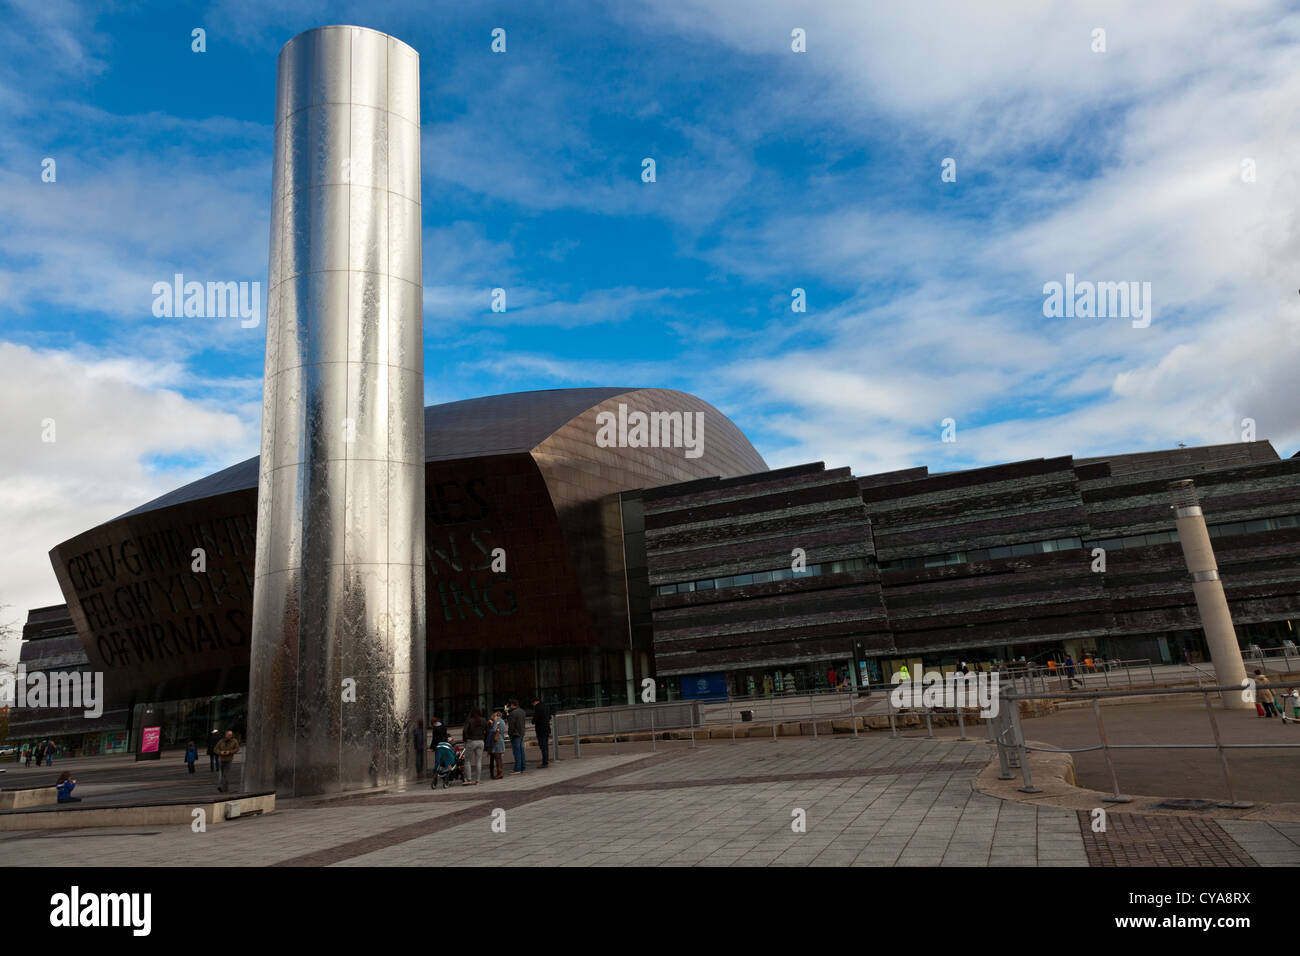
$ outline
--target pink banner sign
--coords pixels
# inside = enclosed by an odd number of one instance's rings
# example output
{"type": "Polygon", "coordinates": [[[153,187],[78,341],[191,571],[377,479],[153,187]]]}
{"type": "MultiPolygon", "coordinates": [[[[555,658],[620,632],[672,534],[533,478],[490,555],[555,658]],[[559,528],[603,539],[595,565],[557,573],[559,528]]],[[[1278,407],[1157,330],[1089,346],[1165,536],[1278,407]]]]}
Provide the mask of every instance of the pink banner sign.
{"type": "Polygon", "coordinates": [[[143,731],[141,749],[142,753],[158,752],[160,743],[160,727],[145,727],[143,731]]]}

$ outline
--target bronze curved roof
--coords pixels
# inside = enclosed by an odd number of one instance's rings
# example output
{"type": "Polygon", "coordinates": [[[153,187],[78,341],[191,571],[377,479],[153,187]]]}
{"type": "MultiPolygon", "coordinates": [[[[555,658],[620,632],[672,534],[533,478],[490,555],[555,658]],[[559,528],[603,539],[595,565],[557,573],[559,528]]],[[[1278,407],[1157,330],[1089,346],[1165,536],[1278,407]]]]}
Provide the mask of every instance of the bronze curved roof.
{"type": "MultiPolygon", "coordinates": [[[[425,461],[440,461],[530,452],[577,416],[611,398],[644,389],[609,387],[585,387],[519,392],[475,398],[425,407],[425,461]]],[[[123,518],[226,493],[258,488],[258,455],[162,495],[112,520],[123,518]]]]}

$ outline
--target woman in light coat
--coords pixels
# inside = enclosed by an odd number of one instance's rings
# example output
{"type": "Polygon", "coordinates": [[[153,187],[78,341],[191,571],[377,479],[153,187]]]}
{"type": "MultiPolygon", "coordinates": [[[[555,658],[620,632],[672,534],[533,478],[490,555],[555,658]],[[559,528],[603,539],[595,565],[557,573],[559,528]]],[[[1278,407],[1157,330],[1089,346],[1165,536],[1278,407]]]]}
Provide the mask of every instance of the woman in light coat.
{"type": "Polygon", "coordinates": [[[503,766],[503,757],[505,750],[506,725],[501,711],[497,709],[494,713],[488,733],[488,749],[490,760],[490,779],[502,779],[504,775],[503,766]]]}

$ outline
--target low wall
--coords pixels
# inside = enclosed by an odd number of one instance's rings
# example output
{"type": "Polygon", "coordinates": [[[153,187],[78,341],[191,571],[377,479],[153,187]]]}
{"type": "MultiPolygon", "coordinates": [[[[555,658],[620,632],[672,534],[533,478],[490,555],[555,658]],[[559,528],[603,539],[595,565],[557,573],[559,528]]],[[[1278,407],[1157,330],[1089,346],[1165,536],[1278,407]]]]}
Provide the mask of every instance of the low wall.
{"type": "Polygon", "coordinates": [[[57,788],[53,786],[38,786],[25,788],[0,790],[0,811],[4,811],[57,803],[57,788]]]}
{"type": "Polygon", "coordinates": [[[204,810],[202,818],[208,825],[241,817],[273,812],[275,807],[275,792],[239,795],[219,800],[161,804],[145,804],[133,806],[57,805],[47,810],[0,814],[0,831],[11,830],[59,829],[129,826],[191,824],[195,819],[194,810],[204,810]]]}

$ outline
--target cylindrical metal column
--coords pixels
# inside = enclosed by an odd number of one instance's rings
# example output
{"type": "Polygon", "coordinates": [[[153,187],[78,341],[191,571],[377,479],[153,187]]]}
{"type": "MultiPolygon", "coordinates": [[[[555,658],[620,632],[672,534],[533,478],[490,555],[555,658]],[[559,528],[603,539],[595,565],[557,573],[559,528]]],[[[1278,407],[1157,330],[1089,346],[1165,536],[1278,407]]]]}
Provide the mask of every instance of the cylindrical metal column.
{"type": "MultiPolygon", "coordinates": [[[[1194,594],[1219,684],[1224,685],[1242,685],[1246,677],[1244,664],[1220,578],[1210,539],[1193,481],[1183,480],[1170,483],[1169,488],[1175,514],[1177,532],[1191,579],[1194,594]]],[[[1224,700],[1225,707],[1233,709],[1253,709],[1254,705],[1239,694],[1227,694],[1224,700]]]]}
{"type": "Polygon", "coordinates": [[[302,33],[285,44],[278,59],[267,337],[250,678],[247,787],[295,795],[391,784],[414,776],[412,729],[424,711],[425,647],[423,367],[418,54],[392,37],[364,28],[331,25],[302,33]]]}

